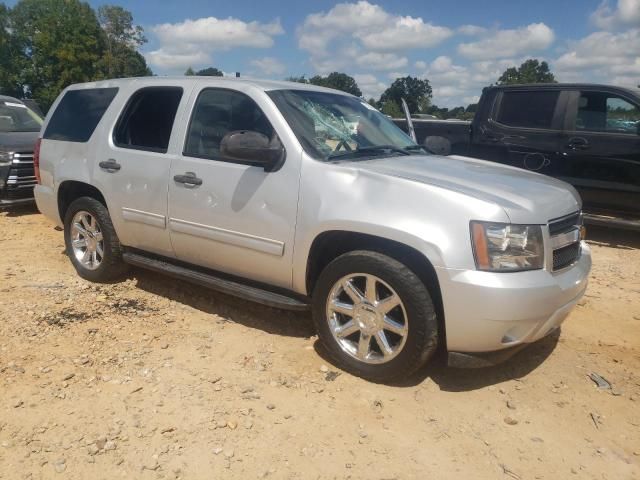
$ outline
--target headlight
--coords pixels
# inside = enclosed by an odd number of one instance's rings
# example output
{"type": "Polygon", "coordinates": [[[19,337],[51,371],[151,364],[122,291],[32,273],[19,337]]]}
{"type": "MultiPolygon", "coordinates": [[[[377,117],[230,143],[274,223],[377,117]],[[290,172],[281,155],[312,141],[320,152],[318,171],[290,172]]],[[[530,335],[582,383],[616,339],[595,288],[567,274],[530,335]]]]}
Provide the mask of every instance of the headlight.
{"type": "Polygon", "coordinates": [[[520,225],[471,221],[470,225],[476,265],[479,270],[490,271],[508,272],[539,269],[543,268],[544,262],[544,251],[541,225],[520,225]]]}
{"type": "Polygon", "coordinates": [[[0,165],[4,165],[11,164],[13,160],[13,152],[9,152],[0,150],[0,165]]]}

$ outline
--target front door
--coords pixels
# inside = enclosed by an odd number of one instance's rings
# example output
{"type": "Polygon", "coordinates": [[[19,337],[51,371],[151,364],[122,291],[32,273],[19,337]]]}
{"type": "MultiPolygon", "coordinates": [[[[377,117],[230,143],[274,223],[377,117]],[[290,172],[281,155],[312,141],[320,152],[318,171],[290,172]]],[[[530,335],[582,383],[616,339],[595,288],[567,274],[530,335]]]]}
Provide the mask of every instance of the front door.
{"type": "Polygon", "coordinates": [[[480,131],[474,134],[474,156],[545,174],[551,174],[554,162],[558,159],[561,133],[562,117],[561,112],[564,99],[562,92],[556,89],[527,90],[523,88],[503,91],[498,98],[490,118],[480,131]]]}
{"type": "Polygon", "coordinates": [[[277,134],[272,121],[263,113],[273,106],[263,92],[254,93],[253,97],[240,91],[223,88],[203,88],[193,102],[192,114],[185,136],[184,153],[172,163],[169,187],[169,224],[172,244],[177,258],[186,262],[257,281],[264,281],[288,289],[292,281],[292,257],[300,171],[300,150],[283,141],[287,150],[285,162],[275,171],[267,172],[261,167],[229,161],[220,154],[220,142],[227,133],[240,130],[258,131],[271,138],[277,134]]]}
{"type": "Polygon", "coordinates": [[[635,216],[640,216],[640,106],[637,101],[613,92],[593,91],[572,91],[567,129],[563,139],[563,159],[555,165],[555,175],[575,186],[581,195],[586,209],[635,216]]]}

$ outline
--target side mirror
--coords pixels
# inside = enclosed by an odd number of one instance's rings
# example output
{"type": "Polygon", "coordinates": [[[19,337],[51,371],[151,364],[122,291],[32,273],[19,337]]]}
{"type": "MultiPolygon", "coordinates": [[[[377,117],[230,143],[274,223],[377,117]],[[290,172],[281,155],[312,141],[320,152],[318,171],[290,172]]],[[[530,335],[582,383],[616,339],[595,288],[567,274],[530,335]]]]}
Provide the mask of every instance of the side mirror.
{"type": "Polygon", "coordinates": [[[423,146],[430,152],[436,155],[446,156],[451,154],[451,142],[447,138],[440,136],[430,136],[425,139],[423,146]]]}
{"type": "Polygon", "coordinates": [[[271,139],[259,132],[244,130],[228,132],[222,139],[220,145],[220,152],[223,157],[230,160],[257,166],[262,166],[265,171],[272,171],[277,169],[282,163],[285,157],[285,149],[276,135],[271,139]]]}

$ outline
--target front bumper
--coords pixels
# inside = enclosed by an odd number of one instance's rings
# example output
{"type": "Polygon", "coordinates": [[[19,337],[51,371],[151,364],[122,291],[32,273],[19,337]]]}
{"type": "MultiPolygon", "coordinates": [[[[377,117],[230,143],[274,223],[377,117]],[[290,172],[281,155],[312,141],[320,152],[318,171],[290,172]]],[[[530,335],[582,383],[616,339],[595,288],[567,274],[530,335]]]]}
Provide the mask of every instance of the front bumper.
{"type": "Polygon", "coordinates": [[[591,255],[589,247],[583,241],[581,257],[570,267],[557,272],[542,270],[508,273],[497,273],[472,270],[453,270],[442,268],[436,269],[442,293],[446,332],[447,350],[451,352],[475,353],[480,352],[494,352],[535,342],[558,328],[585,292],[591,265],[591,255]]]}
{"type": "Polygon", "coordinates": [[[10,199],[4,198],[0,198],[0,209],[5,209],[22,206],[29,205],[34,205],[35,201],[36,200],[32,197],[28,198],[10,199]]]}

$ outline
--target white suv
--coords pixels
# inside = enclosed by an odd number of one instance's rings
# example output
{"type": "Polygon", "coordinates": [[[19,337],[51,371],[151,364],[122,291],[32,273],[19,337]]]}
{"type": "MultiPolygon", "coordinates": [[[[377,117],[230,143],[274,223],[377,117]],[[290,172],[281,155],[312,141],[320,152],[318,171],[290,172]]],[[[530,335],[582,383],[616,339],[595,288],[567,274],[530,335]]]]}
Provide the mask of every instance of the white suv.
{"type": "Polygon", "coordinates": [[[318,334],[335,361],[350,372],[377,381],[389,381],[409,374],[424,365],[440,344],[458,364],[482,365],[546,335],[558,327],[585,291],[592,258],[582,240],[580,199],[571,186],[552,178],[480,160],[432,155],[415,143],[383,115],[362,100],[337,91],[294,83],[216,78],[181,77],[112,80],[71,86],[61,94],[46,117],[35,161],[40,182],[35,191],[38,208],[64,230],[67,253],[81,277],[95,281],[108,281],[122,275],[130,263],[278,308],[312,309],[318,334]]]}

